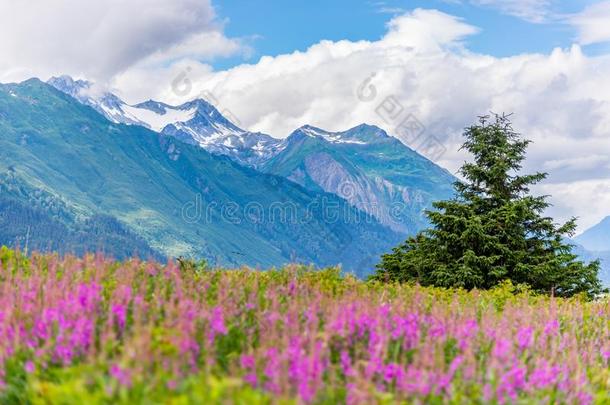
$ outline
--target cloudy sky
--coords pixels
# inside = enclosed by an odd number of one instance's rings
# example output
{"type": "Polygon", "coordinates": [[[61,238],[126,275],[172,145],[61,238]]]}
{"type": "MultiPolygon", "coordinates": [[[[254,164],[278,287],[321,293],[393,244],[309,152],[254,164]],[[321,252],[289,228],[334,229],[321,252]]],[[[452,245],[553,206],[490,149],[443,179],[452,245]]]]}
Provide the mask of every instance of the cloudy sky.
{"type": "Polygon", "coordinates": [[[610,1],[559,0],[387,0],[279,1],[215,0],[97,0],[0,0],[0,82],[18,81],[35,76],[45,79],[53,75],[66,74],[95,81],[101,89],[110,89],[132,103],[152,98],[176,104],[203,95],[243,127],[283,137],[305,123],[331,130],[343,130],[363,122],[379,125],[394,134],[403,117],[414,117],[448,150],[435,160],[454,173],[467,156],[458,152],[462,129],[489,111],[513,113],[514,127],[533,141],[526,169],[548,171],[551,177],[535,191],[552,195],[552,214],[563,220],[576,215],[583,230],[610,214],[610,13],[610,1]]]}

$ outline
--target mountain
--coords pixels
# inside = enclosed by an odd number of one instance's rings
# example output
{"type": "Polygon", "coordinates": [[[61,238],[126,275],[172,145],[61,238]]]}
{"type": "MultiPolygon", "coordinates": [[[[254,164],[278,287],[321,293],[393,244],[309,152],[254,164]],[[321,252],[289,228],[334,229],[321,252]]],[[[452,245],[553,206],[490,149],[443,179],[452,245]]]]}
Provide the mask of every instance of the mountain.
{"type": "Polygon", "coordinates": [[[264,172],[283,176],[313,191],[332,193],[346,200],[353,206],[368,213],[393,230],[402,234],[414,234],[429,224],[423,210],[431,208],[433,201],[451,198],[453,191],[452,185],[455,179],[450,173],[418,154],[378,127],[363,124],[343,132],[330,132],[310,126],[300,127],[289,136],[280,152],[259,167],[264,172]]]}
{"type": "Polygon", "coordinates": [[[599,259],[601,263],[600,277],[606,286],[610,286],[610,216],[604,219],[598,224],[587,230],[573,239],[573,242],[576,246],[576,251],[579,256],[588,261],[599,259]]]}
{"type": "Polygon", "coordinates": [[[610,251],[610,216],[608,216],[599,223],[573,239],[588,250],[593,251],[610,251]]]}
{"type": "Polygon", "coordinates": [[[573,250],[574,254],[578,255],[580,259],[588,263],[594,260],[600,260],[600,264],[601,262],[599,277],[605,287],[610,287],[610,251],[592,251],[588,250],[577,242],[573,240],[568,240],[569,243],[574,246],[573,250]]]}
{"type": "Polygon", "coordinates": [[[211,154],[201,148],[155,132],[141,126],[116,124],[85,104],[36,79],[18,84],[0,85],[0,179],[3,189],[12,191],[2,195],[13,208],[16,217],[10,220],[11,232],[0,232],[0,244],[24,240],[23,233],[48,235],[50,244],[54,235],[68,235],[77,242],[85,229],[91,232],[89,245],[104,244],[110,251],[125,239],[123,249],[141,252],[153,252],[172,257],[181,256],[204,257],[220,265],[276,266],[293,260],[323,266],[343,264],[344,268],[361,274],[371,269],[381,254],[400,241],[403,237],[334,195],[310,190],[280,176],[262,173],[236,163],[228,157],[211,154]],[[112,239],[104,240],[106,231],[115,233],[112,239]]]}
{"type": "Polygon", "coordinates": [[[15,177],[13,170],[9,168],[8,173],[4,173],[0,178],[0,244],[10,244],[29,251],[36,250],[41,251],[50,250],[61,254],[70,253],[81,255],[90,252],[100,252],[110,254],[118,259],[126,259],[136,254],[143,257],[150,257],[164,261],[164,256],[150,247],[145,241],[114,218],[103,214],[96,214],[84,219],[78,219],[68,211],[61,200],[48,193],[29,187],[15,177]]]}
{"type": "Polygon", "coordinates": [[[212,153],[228,156],[238,163],[287,178],[314,192],[328,192],[348,201],[350,205],[373,216],[384,225],[403,235],[414,234],[428,224],[424,211],[431,208],[434,200],[450,198],[453,194],[452,183],[456,180],[451,174],[415,152],[376,126],[361,125],[344,132],[329,132],[308,125],[296,130],[285,141],[263,134],[244,131],[225,118],[215,107],[203,100],[195,100],[178,106],[174,106],[151,100],[135,105],[128,105],[113,95],[107,93],[96,100],[90,97],[91,83],[63,77],[50,79],[49,84],[91,106],[114,122],[141,125],[162,134],[173,137],[183,142],[198,145],[212,153]]]}
{"type": "Polygon", "coordinates": [[[226,155],[241,164],[255,167],[278,152],[282,146],[282,141],[262,133],[245,131],[229,121],[212,105],[205,100],[197,99],[178,106],[173,106],[152,100],[133,105],[127,104],[114,94],[106,92],[98,93],[91,82],[80,80],[75,80],[68,76],[52,77],[47,83],[98,111],[112,122],[143,126],[162,134],[174,137],[183,142],[200,146],[212,153],[226,155]]]}

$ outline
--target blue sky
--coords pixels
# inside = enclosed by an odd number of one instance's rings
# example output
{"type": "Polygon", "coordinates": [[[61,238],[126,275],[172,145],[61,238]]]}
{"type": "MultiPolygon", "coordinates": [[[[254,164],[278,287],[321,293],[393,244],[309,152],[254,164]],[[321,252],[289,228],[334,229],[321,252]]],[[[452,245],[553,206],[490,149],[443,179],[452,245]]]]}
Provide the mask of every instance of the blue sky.
{"type": "MultiPolygon", "coordinates": [[[[224,69],[246,62],[254,62],[264,55],[274,56],[299,50],[304,51],[310,46],[322,40],[378,40],[386,31],[386,24],[394,16],[416,8],[433,8],[462,18],[469,23],[480,28],[480,33],[467,39],[468,48],[475,52],[502,57],[525,53],[548,53],[557,47],[566,47],[573,43],[577,34],[573,27],[562,22],[562,16],[579,12],[594,1],[577,0],[555,1],[550,7],[551,13],[544,22],[533,22],[507,13],[492,5],[485,6],[453,0],[430,0],[426,1],[400,0],[375,1],[369,0],[320,0],[300,1],[294,0],[274,1],[222,0],[215,3],[216,11],[225,24],[226,36],[244,38],[254,51],[247,57],[218,58],[211,63],[218,69],[224,69]]],[[[607,50],[607,46],[591,45],[583,47],[586,53],[595,54],[607,50]]]]}

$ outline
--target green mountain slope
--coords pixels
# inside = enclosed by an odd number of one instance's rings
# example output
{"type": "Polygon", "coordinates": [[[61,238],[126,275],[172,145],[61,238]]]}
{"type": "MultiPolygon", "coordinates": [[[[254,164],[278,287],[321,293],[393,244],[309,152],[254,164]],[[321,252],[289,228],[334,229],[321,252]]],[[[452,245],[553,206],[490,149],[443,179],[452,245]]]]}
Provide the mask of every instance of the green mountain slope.
{"type": "MultiPolygon", "coordinates": [[[[362,272],[370,269],[379,255],[399,240],[399,236],[331,194],[312,192],[280,177],[261,173],[234,163],[229,158],[212,155],[198,147],[184,144],[141,127],[112,124],[95,111],[36,79],[21,83],[0,86],[0,175],[36,193],[60,202],[73,224],[83,224],[95,218],[112,218],[146,243],[152,250],[168,256],[183,256],[205,257],[218,264],[231,265],[244,264],[267,267],[294,260],[321,265],[343,264],[346,269],[362,272]]],[[[23,207],[26,201],[13,196],[13,201],[20,201],[23,207]]]]}
{"type": "Polygon", "coordinates": [[[31,188],[17,179],[10,173],[0,179],[0,244],[17,246],[26,250],[53,251],[63,254],[68,253],[82,255],[88,252],[101,252],[119,259],[124,259],[136,254],[141,257],[161,260],[165,258],[154,250],[143,240],[112,217],[98,214],[82,220],[77,219],[66,210],[62,202],[48,194],[31,188]]]}
{"type": "Polygon", "coordinates": [[[302,127],[291,134],[283,150],[261,167],[263,171],[286,177],[312,190],[330,192],[346,200],[353,206],[374,216],[381,222],[392,229],[403,234],[413,234],[428,224],[423,211],[430,208],[433,201],[450,198],[453,194],[452,184],[456,179],[448,172],[409,148],[377,127],[366,125],[361,125],[347,131],[333,133],[309,126],[302,127]]]}

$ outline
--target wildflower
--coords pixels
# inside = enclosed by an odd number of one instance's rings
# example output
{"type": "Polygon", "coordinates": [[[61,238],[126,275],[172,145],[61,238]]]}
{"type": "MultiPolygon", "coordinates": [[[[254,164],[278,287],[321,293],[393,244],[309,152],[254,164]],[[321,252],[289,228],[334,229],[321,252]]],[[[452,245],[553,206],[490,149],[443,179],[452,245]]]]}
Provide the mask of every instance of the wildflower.
{"type": "Polygon", "coordinates": [[[111,307],[111,313],[112,313],[117,324],[121,330],[125,327],[127,313],[127,309],[124,305],[120,304],[116,304],[111,307]]]}
{"type": "Polygon", "coordinates": [[[515,365],[501,376],[500,382],[496,392],[496,394],[500,403],[505,403],[509,401],[515,402],[517,398],[518,392],[524,388],[526,384],[526,370],[518,365],[515,365]]]}
{"type": "Polygon", "coordinates": [[[256,363],[254,356],[250,355],[242,355],[240,360],[241,366],[242,368],[247,369],[252,369],[255,367],[256,363]]]}
{"type": "Polygon", "coordinates": [[[222,311],[222,307],[215,307],[212,312],[212,315],[210,320],[210,324],[211,330],[213,334],[218,334],[225,335],[228,331],[225,325],[224,317],[222,311]]]}
{"type": "Polygon", "coordinates": [[[558,319],[554,319],[546,323],[544,330],[544,334],[548,336],[556,335],[558,333],[560,325],[558,319]]]}
{"type": "Polygon", "coordinates": [[[123,369],[119,366],[115,364],[111,366],[110,371],[110,375],[115,379],[122,385],[127,387],[131,385],[131,380],[127,370],[123,369]]]}
{"type": "Polygon", "coordinates": [[[34,372],[35,371],[35,367],[34,363],[30,360],[29,360],[25,362],[24,366],[24,370],[28,373],[30,374],[34,372]]]}
{"type": "Polygon", "coordinates": [[[340,361],[342,368],[343,374],[347,377],[353,376],[355,374],[352,368],[350,355],[347,351],[343,350],[340,354],[340,361]]]}
{"type": "Polygon", "coordinates": [[[384,379],[386,383],[390,383],[397,379],[401,379],[404,375],[404,371],[402,367],[398,364],[394,363],[390,363],[385,366],[383,374],[384,379]]]}
{"type": "Polygon", "coordinates": [[[280,374],[280,361],[278,351],[276,347],[266,350],[267,363],[264,370],[264,374],[268,380],[265,384],[265,389],[271,392],[278,394],[280,391],[279,382],[280,374]]]}
{"type": "Polygon", "coordinates": [[[172,391],[176,390],[177,386],[178,388],[178,382],[174,379],[170,379],[172,380],[168,380],[166,384],[167,388],[172,391]]]}
{"type": "Polygon", "coordinates": [[[492,356],[500,359],[505,361],[510,353],[510,349],[512,345],[508,339],[500,338],[495,341],[494,347],[492,352],[492,356]]]}
{"type": "Polygon", "coordinates": [[[528,383],[532,388],[539,389],[543,389],[547,388],[556,384],[560,376],[561,370],[559,367],[555,366],[551,367],[543,360],[540,365],[533,370],[528,379],[528,383]]]}
{"type": "Polygon", "coordinates": [[[533,332],[533,328],[530,327],[520,328],[517,334],[517,339],[519,348],[522,350],[529,348],[532,342],[533,332]]]}

